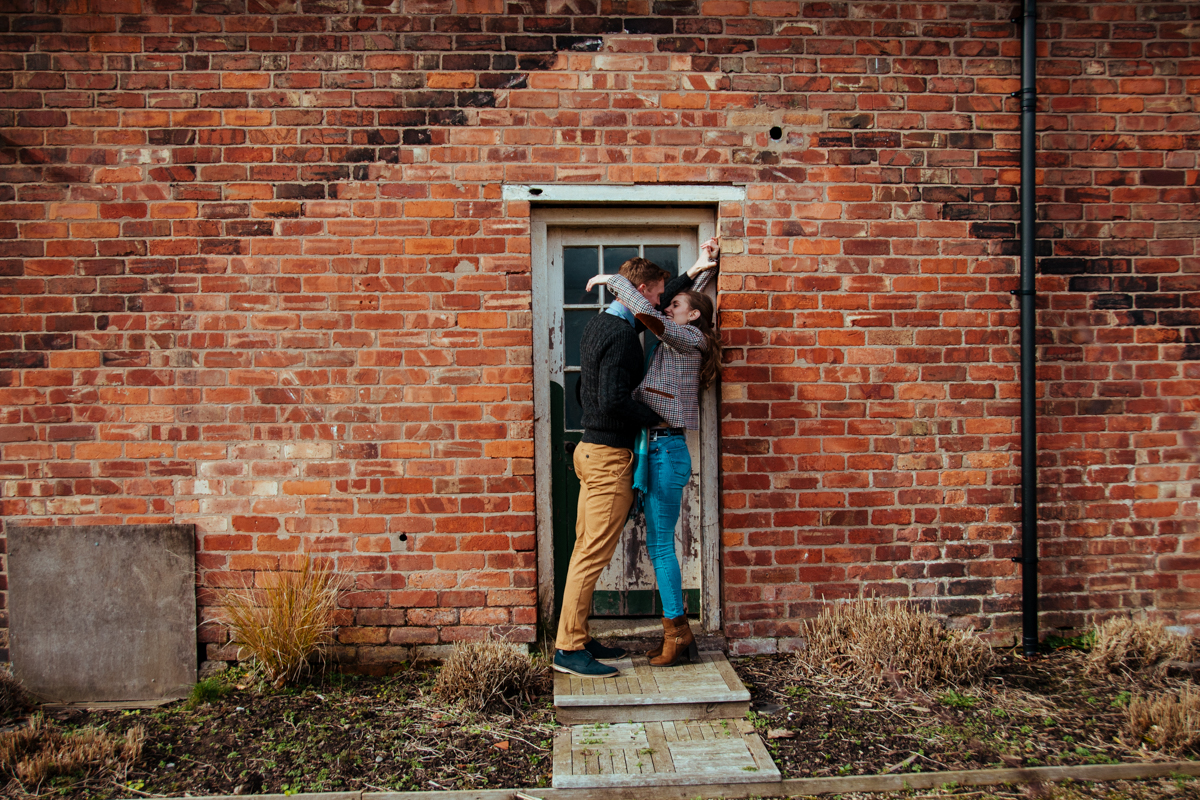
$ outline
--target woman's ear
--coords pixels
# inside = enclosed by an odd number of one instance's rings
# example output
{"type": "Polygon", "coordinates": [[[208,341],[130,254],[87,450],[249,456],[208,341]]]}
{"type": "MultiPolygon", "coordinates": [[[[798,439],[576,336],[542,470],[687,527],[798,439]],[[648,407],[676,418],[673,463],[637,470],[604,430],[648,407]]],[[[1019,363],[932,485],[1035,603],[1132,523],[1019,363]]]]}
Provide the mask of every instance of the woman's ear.
{"type": "Polygon", "coordinates": [[[694,321],[700,318],[701,312],[697,309],[690,309],[688,313],[688,319],[689,323],[694,321]]]}

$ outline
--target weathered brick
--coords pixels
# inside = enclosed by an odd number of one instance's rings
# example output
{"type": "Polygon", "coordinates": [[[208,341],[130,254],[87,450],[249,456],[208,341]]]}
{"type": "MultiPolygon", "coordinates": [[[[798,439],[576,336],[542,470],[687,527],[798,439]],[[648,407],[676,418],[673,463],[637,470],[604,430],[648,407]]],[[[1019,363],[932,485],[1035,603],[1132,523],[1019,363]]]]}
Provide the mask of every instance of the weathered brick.
{"type": "MultiPolygon", "coordinates": [[[[1017,367],[1018,142],[1017,48],[1006,20],[966,20],[963,4],[932,3],[911,21],[881,5],[785,0],[660,0],[615,16],[525,14],[489,0],[473,0],[450,15],[382,15],[361,41],[291,9],[222,21],[175,3],[167,16],[92,14],[85,37],[54,15],[14,17],[0,63],[14,77],[0,93],[0,117],[15,157],[0,169],[0,459],[20,488],[3,507],[12,519],[105,513],[105,520],[175,519],[198,524],[204,587],[320,552],[356,580],[342,637],[369,661],[409,647],[500,636],[527,642],[539,623],[532,352],[530,202],[503,199],[505,184],[736,184],[746,198],[712,207],[726,244],[719,284],[725,367],[719,407],[725,630],[736,652],[786,651],[824,600],[858,595],[929,598],[939,614],[1010,630],[1015,622],[1017,367]]],[[[1196,594],[1181,580],[1196,549],[1188,467],[1200,355],[1200,284],[1197,275],[1195,68],[1179,5],[1142,9],[1107,0],[1076,9],[1042,61],[1038,249],[1041,526],[1047,577],[1046,587],[1046,624],[1081,624],[1138,586],[1137,604],[1182,625],[1196,620],[1196,594]]],[[[216,649],[225,633],[207,626],[200,638],[216,649]]]]}

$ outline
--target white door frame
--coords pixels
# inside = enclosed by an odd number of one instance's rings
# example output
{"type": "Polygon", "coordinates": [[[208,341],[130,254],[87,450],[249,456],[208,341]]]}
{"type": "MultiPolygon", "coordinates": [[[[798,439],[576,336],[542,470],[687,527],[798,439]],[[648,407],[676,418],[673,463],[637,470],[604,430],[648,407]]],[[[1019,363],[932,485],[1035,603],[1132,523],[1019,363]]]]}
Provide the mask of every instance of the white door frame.
{"type": "MultiPolygon", "coordinates": [[[[539,611],[544,621],[552,617],[554,605],[553,531],[551,457],[550,372],[552,354],[550,350],[552,312],[547,294],[549,257],[547,235],[548,227],[696,227],[699,242],[716,234],[716,212],[713,208],[632,206],[615,208],[606,207],[536,207],[531,210],[531,253],[534,399],[534,449],[538,566],[539,611]]],[[[719,436],[716,388],[711,386],[700,397],[701,426],[706,435],[700,438],[700,565],[701,629],[714,632],[721,627],[719,552],[719,436]]],[[[678,187],[681,193],[692,187],[678,187]]],[[[715,284],[707,292],[715,294],[715,284]]]]}

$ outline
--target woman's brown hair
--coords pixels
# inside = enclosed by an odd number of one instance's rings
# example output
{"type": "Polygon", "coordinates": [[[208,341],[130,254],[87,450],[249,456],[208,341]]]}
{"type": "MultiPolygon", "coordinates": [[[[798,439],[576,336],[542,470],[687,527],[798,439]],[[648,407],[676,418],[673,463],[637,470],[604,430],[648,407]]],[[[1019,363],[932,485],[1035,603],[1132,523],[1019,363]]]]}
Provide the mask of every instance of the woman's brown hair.
{"type": "Polygon", "coordinates": [[[698,379],[699,389],[706,389],[714,383],[721,370],[721,362],[722,344],[714,325],[714,305],[710,298],[698,292],[688,290],[680,293],[686,300],[690,309],[698,311],[701,315],[689,324],[699,329],[705,337],[708,346],[703,352],[698,379]]]}

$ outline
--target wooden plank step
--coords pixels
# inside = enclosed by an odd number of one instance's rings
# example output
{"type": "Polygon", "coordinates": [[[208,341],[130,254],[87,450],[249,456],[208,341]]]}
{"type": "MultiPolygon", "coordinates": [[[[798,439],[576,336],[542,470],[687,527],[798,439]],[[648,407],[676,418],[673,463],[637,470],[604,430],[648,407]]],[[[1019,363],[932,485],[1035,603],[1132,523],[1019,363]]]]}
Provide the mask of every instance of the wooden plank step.
{"type": "Polygon", "coordinates": [[[751,724],[743,719],[714,720],[663,721],[583,724],[560,728],[555,734],[553,788],[608,788],[780,782],[781,776],[751,724]]]}
{"type": "Polygon", "coordinates": [[[650,667],[645,656],[634,656],[609,663],[621,670],[620,676],[600,679],[578,677],[555,671],[555,702],[558,721],[563,724],[594,722],[610,722],[726,719],[743,717],[749,709],[749,692],[741,682],[723,654],[719,652],[702,652],[700,662],[667,668],[650,667]]]}

